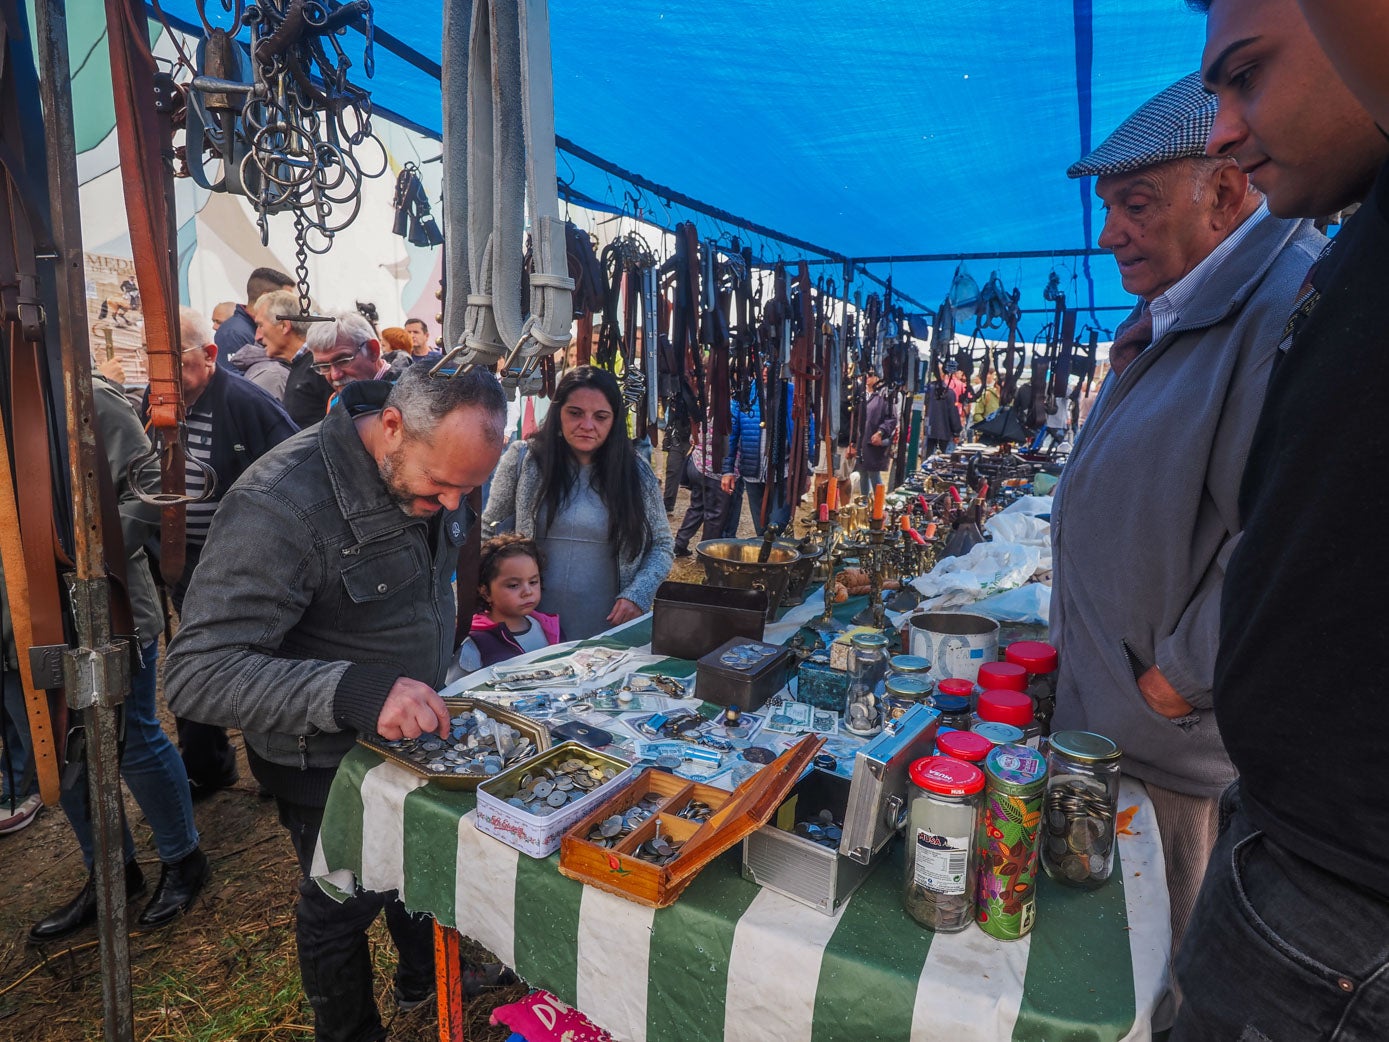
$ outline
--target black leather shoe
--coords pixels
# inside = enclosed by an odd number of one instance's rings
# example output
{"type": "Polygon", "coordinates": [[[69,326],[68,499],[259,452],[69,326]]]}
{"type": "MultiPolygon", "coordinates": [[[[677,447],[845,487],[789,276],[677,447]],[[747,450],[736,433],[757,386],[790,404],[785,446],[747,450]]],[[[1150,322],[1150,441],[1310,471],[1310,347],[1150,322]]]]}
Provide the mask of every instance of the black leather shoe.
{"type": "MultiPolygon", "coordinates": [[[[76,897],[31,927],[28,936],[32,942],[41,943],[60,939],[69,936],[94,923],[99,915],[93,877],[89,874],[86,882],[76,897]]],[[[142,873],[136,861],[129,861],[125,866],[127,900],[140,896],[145,892],[145,882],[142,873]]]]}
{"type": "Polygon", "coordinates": [[[200,892],[209,877],[209,861],[199,847],[190,854],[175,864],[161,863],[161,875],[153,896],[136,921],[140,927],[156,927],[164,925],[189,908],[200,892]]]}

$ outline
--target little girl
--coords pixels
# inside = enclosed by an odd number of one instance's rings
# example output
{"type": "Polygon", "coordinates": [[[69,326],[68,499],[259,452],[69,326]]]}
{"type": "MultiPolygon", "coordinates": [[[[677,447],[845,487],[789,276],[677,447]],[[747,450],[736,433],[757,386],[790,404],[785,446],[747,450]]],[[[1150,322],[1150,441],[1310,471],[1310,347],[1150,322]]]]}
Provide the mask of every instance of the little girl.
{"type": "Polygon", "coordinates": [[[541,553],[534,540],[517,534],[496,536],[483,543],[480,556],[478,593],[485,611],[474,615],[469,636],[460,647],[456,664],[450,669],[450,682],[479,668],[507,660],[523,653],[561,642],[563,638],[557,615],[535,611],[541,597],[541,553]]]}

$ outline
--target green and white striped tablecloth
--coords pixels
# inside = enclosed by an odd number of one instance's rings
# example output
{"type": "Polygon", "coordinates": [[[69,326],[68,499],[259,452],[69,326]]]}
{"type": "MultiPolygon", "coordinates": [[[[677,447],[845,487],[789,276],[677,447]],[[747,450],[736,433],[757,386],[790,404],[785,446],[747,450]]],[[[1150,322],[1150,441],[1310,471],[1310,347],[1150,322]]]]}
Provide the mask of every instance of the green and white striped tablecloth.
{"type": "MultiPolygon", "coordinates": [[[[1124,780],[1121,806],[1138,806],[1129,836],[1121,836],[1112,883],[1094,893],[1069,890],[1043,878],[1039,884],[1037,925],[1026,939],[1003,943],[972,927],[957,935],[935,935],[916,926],[900,908],[901,846],[831,918],[740,878],[737,848],[708,866],[673,906],[658,912],[566,879],[558,873],[558,856],[535,860],[475,830],[473,794],[442,791],[359,747],[343,759],[325,815],[313,873],[331,886],[401,891],[405,903],[485,945],[532,985],[547,988],[623,1040],[634,1042],[795,1042],[1059,1040],[1078,1042],[1151,1038],[1150,1019],[1165,990],[1170,939],[1164,869],[1152,809],[1140,785],[1124,780]]],[[[640,620],[617,634],[617,644],[649,642],[649,627],[640,620]]]]}

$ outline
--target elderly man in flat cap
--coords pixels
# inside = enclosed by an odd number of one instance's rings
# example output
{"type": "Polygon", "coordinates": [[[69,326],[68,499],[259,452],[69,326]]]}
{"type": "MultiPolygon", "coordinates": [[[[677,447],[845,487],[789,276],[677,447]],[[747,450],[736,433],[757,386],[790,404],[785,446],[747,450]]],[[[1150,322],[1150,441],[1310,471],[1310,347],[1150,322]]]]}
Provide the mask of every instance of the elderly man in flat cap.
{"type": "Polygon", "coordinates": [[[1175,951],[1196,896],[1217,831],[1217,796],[1235,778],[1211,709],[1223,570],[1241,531],[1237,492],[1274,354],[1300,285],[1325,240],[1308,222],[1274,218],[1234,162],[1203,155],[1217,106],[1194,73],[1155,95],[1067,173],[1071,177],[1093,176],[1107,214],[1099,245],[1113,252],[1125,289],[1142,299],[1118,330],[1110,355],[1112,368],[1064,469],[1051,514],[1055,565],[1050,627],[1061,658],[1053,729],[1083,729],[1111,737],[1123,749],[1125,771],[1143,781],[1153,802],[1165,853],[1175,951]]]}

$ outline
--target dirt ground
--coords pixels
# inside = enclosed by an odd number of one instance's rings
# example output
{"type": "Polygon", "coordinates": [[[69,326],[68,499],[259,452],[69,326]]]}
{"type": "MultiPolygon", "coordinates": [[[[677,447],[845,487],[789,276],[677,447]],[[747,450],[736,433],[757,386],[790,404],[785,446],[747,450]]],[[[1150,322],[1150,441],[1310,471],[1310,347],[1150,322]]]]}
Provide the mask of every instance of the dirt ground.
{"type": "MultiPolygon", "coordinates": [[[[292,910],[298,874],[291,847],[276,819],[273,801],[259,798],[241,752],[241,782],[196,805],[196,820],[213,869],[209,885],[189,913],[160,931],[131,934],[130,956],[136,1038],[142,1042],[306,1042],[312,1038],[312,1016],[301,990],[295,954],[292,910]]],[[[86,878],[80,854],[60,808],[46,808],[28,829],[0,838],[0,1040],[7,1042],[86,1042],[102,1038],[102,993],[95,927],[43,947],[26,941],[30,925],[77,894],[86,878]]],[[[381,920],[373,935],[380,1009],[395,1042],[431,1042],[438,1037],[432,1004],[398,1016],[389,992],[394,953],[381,920]]],[[[526,994],[519,985],[481,996],[470,1006],[468,1039],[478,1042],[502,1042],[510,1031],[487,1025],[491,1009],[526,994]]],[[[127,813],[151,893],[159,871],[149,826],[127,793],[127,813]]],[[[694,558],[677,559],[670,578],[702,583],[703,571],[694,558]]],[[[681,490],[673,526],[683,517],[689,494],[681,490]]],[[[746,508],[739,535],[753,534],[746,508]]],[[[133,904],[131,920],[142,905],[142,898],[133,904]]]]}

